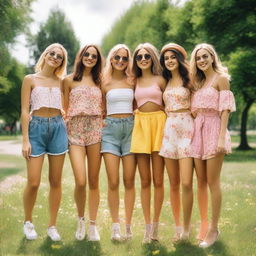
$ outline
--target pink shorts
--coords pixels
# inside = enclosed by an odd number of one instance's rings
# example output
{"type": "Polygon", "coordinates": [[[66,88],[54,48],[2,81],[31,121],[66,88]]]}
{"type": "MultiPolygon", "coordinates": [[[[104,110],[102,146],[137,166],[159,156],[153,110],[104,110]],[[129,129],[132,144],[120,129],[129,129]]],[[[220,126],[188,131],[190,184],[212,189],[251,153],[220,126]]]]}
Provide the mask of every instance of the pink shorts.
{"type": "Polygon", "coordinates": [[[88,146],[94,144],[101,142],[102,130],[102,117],[100,116],[73,116],[67,123],[67,128],[69,144],[70,145],[88,146]]]}
{"type": "MultiPolygon", "coordinates": [[[[220,116],[219,116],[218,112],[199,112],[197,116],[194,121],[194,132],[191,145],[191,154],[194,158],[198,158],[204,160],[212,158],[216,156],[217,152],[217,146],[219,137],[221,122],[220,116]]],[[[230,135],[227,129],[225,139],[225,153],[228,154],[232,152],[231,147],[231,140],[230,135]]]]}

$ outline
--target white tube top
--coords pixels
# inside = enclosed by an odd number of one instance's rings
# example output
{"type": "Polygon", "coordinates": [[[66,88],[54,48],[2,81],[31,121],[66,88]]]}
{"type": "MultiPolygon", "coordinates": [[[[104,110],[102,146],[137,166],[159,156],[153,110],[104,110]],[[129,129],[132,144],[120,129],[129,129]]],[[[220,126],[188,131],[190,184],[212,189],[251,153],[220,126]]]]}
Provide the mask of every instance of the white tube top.
{"type": "Polygon", "coordinates": [[[108,91],[106,95],[107,115],[116,114],[120,114],[133,113],[133,107],[134,93],[133,89],[127,88],[115,88],[117,89],[112,89],[108,91]]]}

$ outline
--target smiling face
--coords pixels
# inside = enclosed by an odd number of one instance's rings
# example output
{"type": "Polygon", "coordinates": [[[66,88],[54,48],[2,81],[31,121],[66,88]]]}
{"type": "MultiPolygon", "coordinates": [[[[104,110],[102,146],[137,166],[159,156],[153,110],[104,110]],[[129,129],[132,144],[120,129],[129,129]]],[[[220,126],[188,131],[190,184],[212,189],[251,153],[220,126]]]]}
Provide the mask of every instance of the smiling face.
{"type": "Polygon", "coordinates": [[[149,52],[145,49],[140,49],[142,50],[139,50],[135,58],[137,63],[137,65],[140,69],[145,70],[151,68],[152,64],[152,58],[149,52]]]}
{"type": "Polygon", "coordinates": [[[89,47],[84,53],[82,58],[82,62],[85,67],[89,68],[93,68],[96,64],[98,59],[98,55],[97,50],[93,47],[89,47]]]}
{"type": "Polygon", "coordinates": [[[120,48],[111,58],[111,63],[113,68],[120,71],[123,71],[127,68],[129,60],[128,52],[124,48],[120,48]]]}
{"type": "Polygon", "coordinates": [[[169,50],[164,53],[164,62],[166,69],[170,70],[168,71],[173,71],[177,69],[179,67],[179,63],[174,52],[169,50]]]}
{"type": "Polygon", "coordinates": [[[213,58],[211,54],[205,49],[199,49],[197,52],[195,57],[197,68],[204,72],[205,71],[206,71],[210,68],[212,68],[213,58]]]}
{"type": "Polygon", "coordinates": [[[54,47],[50,49],[45,56],[45,60],[44,58],[46,64],[54,68],[58,68],[62,63],[64,59],[64,55],[62,50],[58,47],[54,47]]]}

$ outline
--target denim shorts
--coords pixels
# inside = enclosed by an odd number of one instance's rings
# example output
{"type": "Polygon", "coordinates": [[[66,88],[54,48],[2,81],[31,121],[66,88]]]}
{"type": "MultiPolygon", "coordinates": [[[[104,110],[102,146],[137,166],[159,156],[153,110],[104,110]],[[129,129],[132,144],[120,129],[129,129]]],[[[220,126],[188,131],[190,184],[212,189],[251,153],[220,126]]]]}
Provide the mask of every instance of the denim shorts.
{"type": "Polygon", "coordinates": [[[131,117],[123,118],[118,118],[106,117],[105,122],[106,125],[103,127],[102,136],[101,153],[111,153],[118,156],[124,156],[132,153],[130,152],[131,138],[133,127],[134,122],[134,118],[132,115],[131,117]]]}
{"type": "Polygon", "coordinates": [[[44,154],[55,155],[60,155],[66,153],[68,150],[68,140],[66,128],[65,124],[62,117],[58,116],[48,118],[36,116],[32,116],[32,119],[29,124],[29,139],[31,146],[31,156],[36,157],[40,156],[44,154]]]}

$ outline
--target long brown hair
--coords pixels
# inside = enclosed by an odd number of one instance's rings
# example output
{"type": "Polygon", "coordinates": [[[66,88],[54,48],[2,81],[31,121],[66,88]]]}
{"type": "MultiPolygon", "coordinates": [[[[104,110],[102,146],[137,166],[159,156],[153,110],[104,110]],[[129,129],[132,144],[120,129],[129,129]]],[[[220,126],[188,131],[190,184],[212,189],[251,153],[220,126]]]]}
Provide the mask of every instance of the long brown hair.
{"type": "Polygon", "coordinates": [[[85,69],[85,67],[82,60],[83,58],[84,53],[86,52],[88,48],[93,47],[97,52],[97,61],[94,67],[92,68],[91,73],[93,80],[94,81],[96,85],[100,86],[101,82],[102,69],[103,63],[103,58],[100,50],[99,47],[93,44],[89,44],[89,45],[84,46],[77,54],[74,66],[74,73],[73,80],[76,81],[81,81],[83,76],[83,73],[85,69]]]}

